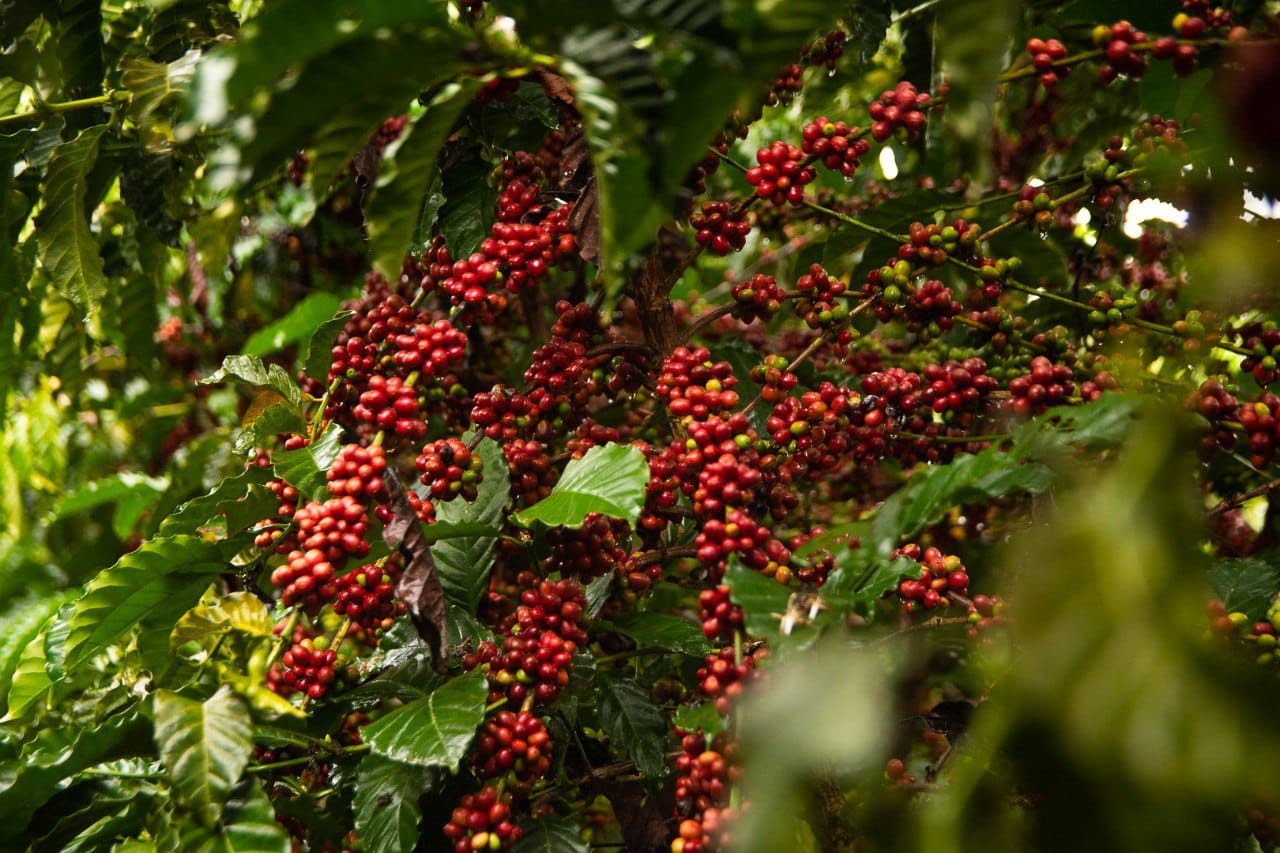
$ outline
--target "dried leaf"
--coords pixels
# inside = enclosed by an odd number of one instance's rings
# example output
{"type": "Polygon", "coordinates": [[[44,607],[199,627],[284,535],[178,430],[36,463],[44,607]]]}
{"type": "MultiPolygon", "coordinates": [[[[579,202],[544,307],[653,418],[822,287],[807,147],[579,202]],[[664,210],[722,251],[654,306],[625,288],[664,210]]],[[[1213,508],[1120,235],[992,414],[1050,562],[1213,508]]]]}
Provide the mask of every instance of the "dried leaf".
{"type": "Polygon", "coordinates": [[[428,542],[423,532],[421,524],[409,502],[403,485],[393,470],[389,468],[384,476],[388,488],[393,516],[383,529],[383,537],[389,548],[402,551],[406,558],[406,565],[397,589],[397,595],[405,603],[416,630],[431,650],[434,663],[441,663],[445,623],[444,592],[437,574],[428,542]]]}

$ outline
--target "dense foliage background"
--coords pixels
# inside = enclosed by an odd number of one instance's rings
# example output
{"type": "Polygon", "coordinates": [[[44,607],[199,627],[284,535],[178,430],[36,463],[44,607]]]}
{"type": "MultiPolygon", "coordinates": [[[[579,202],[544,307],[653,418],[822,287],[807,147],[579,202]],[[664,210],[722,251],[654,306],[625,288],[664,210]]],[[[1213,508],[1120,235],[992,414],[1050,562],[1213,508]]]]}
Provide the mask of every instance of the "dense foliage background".
{"type": "Polygon", "coordinates": [[[1276,659],[1280,580],[1276,291],[1280,8],[1272,1],[925,0],[917,5],[806,0],[4,1],[0,14],[0,533],[0,848],[44,850],[931,850],[1273,850],[1280,839],[1276,659]]]}

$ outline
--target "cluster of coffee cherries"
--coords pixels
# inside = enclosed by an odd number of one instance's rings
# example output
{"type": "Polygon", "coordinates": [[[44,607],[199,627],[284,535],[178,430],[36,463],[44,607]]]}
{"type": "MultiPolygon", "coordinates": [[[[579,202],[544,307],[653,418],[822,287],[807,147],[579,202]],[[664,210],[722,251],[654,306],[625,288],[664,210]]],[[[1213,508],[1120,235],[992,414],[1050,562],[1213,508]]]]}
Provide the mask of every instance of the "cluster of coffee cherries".
{"type": "Polygon", "coordinates": [[[769,527],[756,521],[748,512],[734,507],[726,512],[724,522],[715,517],[707,518],[702,524],[695,538],[694,545],[698,560],[710,569],[714,577],[722,577],[729,557],[736,554],[746,565],[757,570],[764,570],[771,562],[782,563],[790,560],[790,553],[782,542],[774,538],[769,527]]]}
{"type": "Polygon", "coordinates": [[[476,737],[469,760],[478,777],[486,780],[507,776],[518,787],[524,788],[545,775],[549,769],[552,749],[551,739],[542,721],[533,712],[500,710],[482,726],[476,737]]]}
{"type": "Polygon", "coordinates": [[[1033,67],[1040,73],[1039,79],[1046,89],[1053,89],[1057,84],[1060,78],[1069,74],[1070,68],[1065,66],[1054,67],[1067,56],[1068,52],[1066,47],[1060,40],[1053,38],[1046,39],[1030,38],[1026,45],[1027,52],[1031,55],[1033,67]]]}
{"type": "Polygon", "coordinates": [[[914,265],[940,266],[946,263],[949,257],[973,259],[982,228],[961,218],[948,225],[928,224],[913,221],[908,228],[908,242],[899,246],[898,259],[914,265]]]}
{"type": "Polygon", "coordinates": [[[698,244],[705,247],[715,254],[723,256],[735,251],[740,251],[745,245],[745,241],[751,230],[751,225],[745,208],[721,201],[707,201],[702,204],[701,209],[690,218],[690,223],[695,230],[695,239],[698,244]]]}
{"type": "Polygon", "coordinates": [[[330,495],[336,498],[349,497],[366,507],[373,506],[380,521],[386,522],[390,520],[389,508],[385,507],[389,496],[384,476],[387,466],[385,450],[380,444],[367,447],[356,444],[349,444],[340,451],[326,476],[330,495]]]}
{"type": "Polygon", "coordinates": [[[921,374],[925,382],[919,396],[921,404],[928,407],[936,414],[956,420],[968,421],[962,416],[982,410],[990,396],[999,386],[999,382],[987,374],[987,364],[981,359],[975,357],[959,362],[952,359],[941,364],[933,363],[926,365],[921,374]]]}
{"type": "Polygon", "coordinates": [[[758,149],[756,158],[758,165],[747,170],[746,179],[755,189],[756,195],[777,205],[788,203],[799,207],[804,201],[804,187],[815,180],[817,176],[816,170],[806,163],[807,158],[801,148],[789,143],[777,141],[768,146],[758,149]]]}
{"type": "Polygon", "coordinates": [[[782,288],[778,286],[774,277],[766,274],[754,274],[751,279],[733,284],[731,293],[736,305],[736,313],[745,323],[757,320],[766,321],[775,315],[781,308],[786,297],[782,288]]]}
{"type": "Polygon", "coordinates": [[[737,781],[740,771],[735,762],[737,746],[723,734],[717,735],[709,744],[702,732],[682,733],[676,730],[681,737],[682,754],[675,761],[678,775],[675,786],[676,816],[680,821],[676,837],[671,846],[672,853],[704,853],[725,848],[731,841],[725,832],[725,825],[732,816],[731,810],[727,808],[731,786],[737,781]]]}
{"type": "Polygon", "coordinates": [[[1135,45],[1148,42],[1147,33],[1136,29],[1129,21],[1120,21],[1110,26],[1098,25],[1093,34],[1093,40],[1096,47],[1105,48],[1105,61],[1101,64],[1098,74],[1099,80],[1105,85],[1122,75],[1135,79],[1141,79],[1148,66],[1148,58],[1135,45]]]}
{"type": "Polygon", "coordinates": [[[914,542],[897,550],[894,556],[905,557],[921,564],[919,576],[901,581],[897,591],[908,613],[945,607],[950,603],[948,595],[953,593],[962,596],[967,592],[969,584],[968,574],[959,557],[952,555],[945,555],[935,547],[922,548],[914,542]]]}
{"type": "Polygon", "coordinates": [[[794,311],[812,330],[841,328],[848,325],[849,310],[842,300],[847,288],[844,282],[830,275],[820,264],[813,263],[808,272],[797,279],[796,286],[800,294],[794,305],[794,311]]]}
{"type": "Polygon", "coordinates": [[[1055,364],[1046,356],[1037,356],[1032,359],[1029,373],[1015,377],[1008,383],[1009,396],[1003,404],[1006,408],[1021,416],[1027,416],[1041,413],[1051,407],[1066,403],[1076,389],[1071,368],[1062,364],[1055,364]]]}
{"type": "Polygon", "coordinates": [[[840,457],[849,449],[850,407],[859,401],[859,395],[845,387],[824,380],[816,390],[805,391],[798,397],[786,397],[776,403],[764,426],[777,446],[787,453],[788,472],[795,475],[818,471],[836,470],[840,457]]]}
{"type": "Polygon", "coordinates": [[[742,630],[744,622],[744,615],[742,609],[731,602],[731,589],[726,585],[720,584],[701,591],[699,595],[700,619],[703,633],[711,642],[726,643],[732,640],[734,632],[742,630]]]}
{"type": "Polygon", "coordinates": [[[360,393],[357,403],[350,410],[357,421],[370,425],[380,431],[411,440],[421,439],[427,434],[427,425],[422,416],[418,393],[413,385],[397,376],[385,377],[379,373],[368,377],[366,390],[360,393]]]}
{"type": "Polygon", "coordinates": [[[832,121],[825,116],[820,116],[802,128],[802,150],[805,155],[815,158],[827,168],[847,178],[852,176],[860,164],[860,159],[870,151],[870,143],[864,138],[865,134],[861,128],[848,126],[844,121],[832,121]]]}
{"type": "Polygon", "coordinates": [[[1273,459],[1277,448],[1280,444],[1280,397],[1266,391],[1254,402],[1239,406],[1238,419],[1248,438],[1248,445],[1252,463],[1259,467],[1266,465],[1273,459]]]}
{"type": "Polygon", "coordinates": [[[582,627],[586,602],[581,585],[575,579],[541,580],[533,572],[522,572],[516,580],[522,590],[517,610],[504,624],[502,648],[490,640],[479,644],[475,652],[463,656],[462,666],[469,671],[479,667],[486,673],[490,688],[489,703],[505,697],[518,705],[531,695],[535,704],[545,705],[554,700],[568,683],[572,670],[574,653],[587,643],[587,634],[582,627]]]}
{"type": "Polygon", "coordinates": [[[336,591],[331,602],[334,612],[351,622],[351,635],[371,647],[375,647],[381,634],[391,628],[395,618],[404,613],[404,605],[396,596],[396,587],[401,574],[400,555],[394,555],[388,559],[356,568],[339,577],[336,582],[336,591]]]}
{"type": "Polygon", "coordinates": [[[305,639],[292,645],[281,657],[281,666],[273,666],[265,678],[268,688],[281,695],[288,696],[300,691],[313,700],[322,698],[336,678],[337,652],[332,649],[316,649],[313,640],[305,639]]]}
{"type": "Polygon", "coordinates": [[[628,539],[629,529],[625,521],[609,518],[596,512],[587,516],[580,528],[554,527],[547,530],[548,557],[541,563],[546,574],[558,573],[562,576],[588,580],[613,572],[621,568],[627,553],[623,543],[628,539]]]}
{"type": "Polygon", "coordinates": [[[766,355],[761,364],[754,366],[749,375],[751,380],[760,386],[760,398],[767,403],[776,403],[796,387],[799,378],[788,370],[789,364],[787,359],[779,355],[766,355]]]}
{"type": "Polygon", "coordinates": [[[475,500],[479,484],[483,481],[483,460],[463,442],[454,438],[445,438],[426,444],[414,462],[422,483],[427,486],[432,499],[447,501],[461,496],[466,502],[475,500]]]}
{"type": "Polygon", "coordinates": [[[480,851],[504,851],[512,849],[513,845],[521,839],[524,831],[511,820],[511,793],[500,794],[496,787],[486,786],[476,793],[464,795],[452,812],[449,822],[445,825],[443,833],[453,844],[455,853],[476,853],[480,851]]]}
{"type": "Polygon", "coordinates": [[[742,654],[740,662],[736,660],[736,652],[734,646],[726,646],[717,652],[707,655],[703,666],[698,669],[696,675],[699,685],[699,692],[714,701],[718,712],[722,715],[727,714],[735,701],[739,698],[746,684],[762,675],[762,671],[757,670],[757,664],[767,656],[767,652],[762,646],[751,653],[742,654]]]}
{"type": "Polygon", "coordinates": [[[310,613],[315,613],[334,596],[334,576],[351,559],[367,555],[371,547],[366,537],[368,525],[365,508],[351,496],[345,496],[322,502],[313,501],[298,509],[294,516],[298,548],[288,554],[286,563],[273,571],[271,582],[281,590],[281,602],[286,606],[298,604],[310,613]]]}
{"type": "Polygon", "coordinates": [[[875,141],[886,141],[898,128],[905,128],[908,140],[915,140],[925,125],[928,111],[933,105],[932,96],[926,92],[918,92],[915,86],[907,81],[900,81],[894,89],[885,91],[867,107],[872,121],[870,128],[875,141]]]}
{"type": "Polygon", "coordinates": [[[1250,373],[1259,385],[1266,386],[1280,378],[1280,330],[1273,321],[1247,324],[1236,332],[1241,347],[1251,351],[1241,362],[1241,369],[1250,373]]]}
{"type": "Polygon", "coordinates": [[[1239,420],[1239,403],[1236,397],[1227,391],[1218,380],[1206,380],[1190,396],[1187,402],[1188,406],[1207,420],[1209,424],[1209,429],[1201,441],[1200,450],[1204,459],[1211,459],[1218,451],[1231,448],[1235,444],[1236,434],[1227,424],[1239,420]]]}
{"type": "Polygon", "coordinates": [[[542,443],[535,439],[517,440],[504,444],[502,449],[510,470],[512,491],[516,498],[526,506],[530,506],[547,497],[554,487],[558,474],[552,463],[552,458],[542,443]]]}
{"type": "Polygon", "coordinates": [[[709,417],[731,411],[738,406],[739,396],[735,390],[737,381],[729,362],[712,362],[708,348],[689,349],[682,346],[675,349],[664,362],[655,389],[656,396],[676,418],[704,421],[709,417]]]}

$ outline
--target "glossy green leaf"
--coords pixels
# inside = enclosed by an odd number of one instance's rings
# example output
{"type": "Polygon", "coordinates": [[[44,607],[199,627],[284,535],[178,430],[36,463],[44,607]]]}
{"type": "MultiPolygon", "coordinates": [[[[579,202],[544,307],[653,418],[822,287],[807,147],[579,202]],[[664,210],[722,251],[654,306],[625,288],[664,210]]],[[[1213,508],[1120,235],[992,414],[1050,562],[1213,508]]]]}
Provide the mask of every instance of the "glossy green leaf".
{"type": "Polygon", "coordinates": [[[580,827],[576,821],[566,818],[546,818],[534,821],[525,828],[523,836],[513,847],[513,853],[588,853],[590,846],[582,839],[580,827]]]}
{"type": "Polygon", "coordinates": [[[266,605],[253,593],[240,591],[212,600],[208,599],[183,615],[171,632],[170,646],[175,649],[189,642],[196,642],[205,646],[233,631],[254,637],[269,638],[273,636],[270,615],[266,605]]]}
{"type": "MultiPolygon", "coordinates": [[[[471,536],[441,538],[430,547],[436,571],[448,601],[473,613],[488,585],[489,572],[495,559],[497,539],[486,532],[471,536]]],[[[496,528],[501,524],[509,497],[509,469],[501,450],[494,441],[485,437],[475,449],[482,461],[483,482],[478,486],[476,500],[469,502],[459,499],[436,503],[437,524],[453,525],[474,524],[483,525],[486,530],[496,528]]],[[[430,541],[433,525],[425,530],[430,541]]]]}
{"type": "Polygon", "coordinates": [[[611,572],[594,579],[586,585],[584,592],[587,604],[586,612],[589,618],[595,618],[600,612],[608,599],[614,584],[614,574],[611,572]]]}
{"type": "Polygon", "coordinates": [[[445,5],[398,0],[355,6],[335,0],[286,0],[270,4],[244,28],[238,41],[233,72],[226,82],[226,100],[232,104],[239,104],[281,79],[287,70],[320,56],[343,42],[371,35],[382,29],[411,24],[443,26],[449,21],[445,5]]]}
{"type": "Polygon", "coordinates": [[[108,758],[125,743],[136,743],[147,727],[136,713],[125,712],[96,727],[69,727],[45,729],[38,735],[38,739],[27,746],[19,757],[0,761],[0,841],[9,841],[23,836],[34,812],[60,789],[65,781],[84,769],[100,763],[108,758]]]}
{"type": "Polygon", "coordinates": [[[413,850],[419,836],[418,827],[421,817],[418,799],[433,787],[436,771],[423,767],[398,763],[373,753],[362,760],[356,775],[353,809],[356,830],[365,845],[374,850],[392,853],[406,853],[413,850]]]}
{"type": "Polygon", "coordinates": [[[173,617],[195,605],[212,578],[227,567],[229,559],[239,548],[238,541],[218,542],[187,534],[152,538],[89,581],[81,598],[77,600],[69,621],[70,629],[66,645],[68,666],[76,665],[122,639],[131,629],[146,624],[157,614],[172,612],[175,607],[181,608],[173,617]]]}
{"type": "Polygon", "coordinates": [[[330,319],[339,308],[342,300],[336,295],[331,293],[314,293],[299,302],[282,318],[260,329],[251,336],[242,349],[243,355],[260,356],[277,351],[291,344],[310,339],[320,326],[330,319]]]}
{"type": "Polygon", "coordinates": [[[333,359],[332,347],[348,321],[355,313],[350,311],[341,311],[318,326],[310,337],[304,364],[304,372],[310,377],[319,381],[325,381],[333,359]]]}
{"type": "Polygon", "coordinates": [[[486,238],[493,222],[497,193],[490,181],[491,166],[483,160],[477,150],[469,149],[443,173],[443,188],[445,200],[439,211],[439,227],[451,256],[455,258],[465,258],[477,250],[482,240],[486,238]]]}
{"type": "Polygon", "coordinates": [[[469,106],[480,86],[479,78],[465,78],[446,86],[406,128],[402,137],[384,156],[376,189],[365,212],[375,265],[389,280],[398,275],[404,255],[408,252],[421,223],[433,182],[438,175],[437,164],[441,149],[462,112],[469,106]]]}
{"type": "Polygon", "coordinates": [[[225,358],[221,367],[207,378],[201,380],[202,384],[213,384],[230,380],[235,380],[252,387],[269,389],[275,392],[297,409],[302,403],[302,393],[293,378],[284,368],[277,364],[265,365],[259,357],[248,355],[232,355],[225,358]]]}
{"type": "Polygon", "coordinates": [[[1208,580],[1214,592],[1229,612],[1244,612],[1253,622],[1264,618],[1272,599],[1280,588],[1280,566],[1275,551],[1251,556],[1218,560],[1208,567],[1208,580]]]}
{"type": "Polygon", "coordinates": [[[265,484],[271,478],[271,470],[251,465],[240,473],[224,480],[206,494],[183,503],[164,519],[160,526],[160,534],[164,536],[195,533],[217,515],[227,512],[229,505],[241,501],[252,486],[265,484]]]}
{"type": "Polygon", "coordinates": [[[783,584],[743,565],[735,559],[731,561],[723,582],[731,588],[731,601],[743,609],[746,629],[751,634],[768,637],[778,635],[781,616],[785,613],[790,595],[788,588],[783,584]]]}
{"type": "Polygon", "coordinates": [[[44,634],[48,629],[56,614],[48,617],[22,649],[15,663],[6,697],[7,714],[5,719],[11,719],[19,717],[38,700],[45,696],[52,684],[52,680],[48,674],[44,638],[44,634]]]}
{"type": "Polygon", "coordinates": [[[257,782],[247,781],[240,785],[228,800],[222,812],[222,818],[217,828],[211,831],[194,822],[184,820],[180,824],[181,834],[180,849],[197,853],[288,853],[290,846],[289,836],[276,820],[272,804],[257,782]]]}
{"type": "Polygon", "coordinates": [[[654,703],[648,691],[632,679],[616,678],[601,672],[596,681],[599,694],[599,713],[601,726],[616,752],[634,762],[638,772],[649,781],[661,779],[668,771],[665,756],[668,726],[665,714],[654,703]]]}
{"type": "Polygon", "coordinates": [[[300,493],[313,500],[322,500],[327,495],[326,474],[344,445],[343,430],[336,424],[331,424],[319,438],[309,445],[295,450],[274,452],[272,459],[273,467],[276,475],[295,487],[300,493]]]}
{"type": "Polygon", "coordinates": [[[649,475],[647,462],[638,448],[611,443],[591,448],[581,458],[570,461],[550,495],[531,507],[516,514],[515,519],[523,525],[538,521],[550,526],[580,527],[588,514],[597,513],[634,524],[643,505],[649,475]]]}
{"type": "Polygon", "coordinates": [[[248,763],[252,752],[252,727],[248,709],[229,687],[224,686],[208,700],[201,702],[162,690],[155,695],[155,741],[170,780],[182,801],[208,829],[216,829],[224,804],[248,763]]]}
{"type": "Polygon", "coordinates": [[[376,754],[407,764],[454,769],[465,755],[483,718],[488,688],[484,675],[477,670],[449,681],[427,697],[417,700],[386,714],[364,728],[361,735],[376,754]]]}
{"type": "Polygon", "coordinates": [[[641,645],[665,649],[701,659],[711,652],[711,648],[700,627],[689,621],[676,615],[652,612],[637,612],[622,615],[608,623],[612,628],[635,639],[641,645]]]}
{"type": "Polygon", "coordinates": [[[91,318],[97,318],[107,289],[101,253],[86,216],[88,197],[87,178],[97,158],[100,141],[107,129],[105,125],[85,129],[74,139],[59,146],[50,161],[44,189],[45,207],[38,217],[36,232],[41,254],[41,263],[57,291],[74,303],[81,312],[91,318]]]}
{"type": "Polygon", "coordinates": [[[673,725],[687,731],[701,731],[710,738],[724,730],[725,726],[724,718],[719,714],[714,701],[707,701],[696,705],[683,705],[677,708],[672,718],[673,725]]]}

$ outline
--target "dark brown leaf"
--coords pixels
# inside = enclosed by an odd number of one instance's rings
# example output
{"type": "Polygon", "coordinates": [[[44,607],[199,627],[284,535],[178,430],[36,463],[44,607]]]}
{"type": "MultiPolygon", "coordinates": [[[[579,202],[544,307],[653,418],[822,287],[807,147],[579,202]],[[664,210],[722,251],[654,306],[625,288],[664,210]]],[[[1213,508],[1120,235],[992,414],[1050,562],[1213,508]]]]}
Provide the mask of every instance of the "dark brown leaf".
{"type": "Polygon", "coordinates": [[[438,667],[442,661],[442,649],[445,626],[444,592],[437,574],[429,545],[423,533],[421,524],[409,503],[405,489],[395,472],[389,468],[384,475],[390,497],[389,503],[393,513],[391,520],[383,527],[383,538],[390,549],[402,551],[406,559],[406,565],[397,589],[397,596],[405,603],[416,630],[431,650],[434,664],[438,667]]]}

